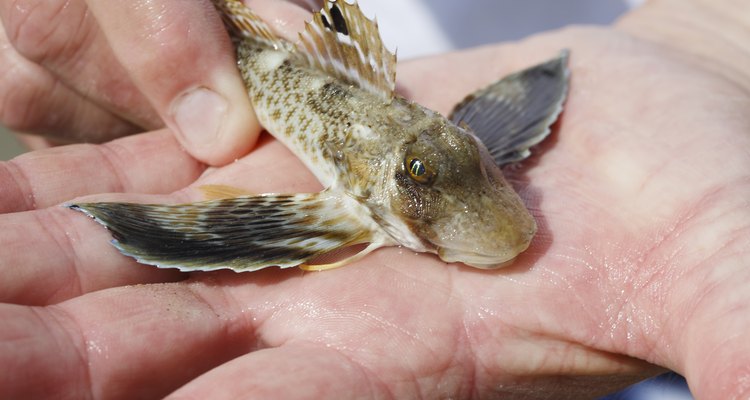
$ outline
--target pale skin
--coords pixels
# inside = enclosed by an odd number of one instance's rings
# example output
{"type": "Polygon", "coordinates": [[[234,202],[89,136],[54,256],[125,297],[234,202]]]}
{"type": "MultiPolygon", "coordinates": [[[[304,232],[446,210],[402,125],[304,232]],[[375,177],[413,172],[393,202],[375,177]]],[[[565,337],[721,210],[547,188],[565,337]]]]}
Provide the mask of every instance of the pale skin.
{"type": "MultiPolygon", "coordinates": [[[[747,398],[750,394],[750,290],[750,178],[750,87],[748,43],[750,20],[740,1],[654,0],[609,28],[576,28],[541,35],[517,44],[494,46],[400,64],[399,81],[404,95],[444,113],[465,94],[512,71],[546,59],[562,48],[571,48],[572,87],[566,109],[553,137],[527,162],[509,175],[541,226],[532,246],[509,268],[491,272],[441,263],[437,257],[397,248],[383,249],[344,268],[319,273],[272,269],[249,274],[226,272],[185,274],[136,264],[110,246],[107,232],[92,221],[57,204],[82,196],[87,200],[179,202],[200,200],[200,184],[231,184],[252,192],[300,192],[320,189],[308,170],[276,141],[262,138],[255,150],[222,168],[209,168],[181,147],[173,131],[159,130],[100,145],[79,145],[36,151],[0,165],[0,300],[0,366],[0,397],[132,398],[165,396],[200,398],[400,398],[417,397],[584,398],[603,394],[669,368],[683,374],[698,399],[747,398]]],[[[256,2],[260,14],[273,21],[286,16],[294,28],[306,15],[286,4],[272,8],[256,2]]],[[[215,160],[232,159],[221,153],[215,160]]]]}

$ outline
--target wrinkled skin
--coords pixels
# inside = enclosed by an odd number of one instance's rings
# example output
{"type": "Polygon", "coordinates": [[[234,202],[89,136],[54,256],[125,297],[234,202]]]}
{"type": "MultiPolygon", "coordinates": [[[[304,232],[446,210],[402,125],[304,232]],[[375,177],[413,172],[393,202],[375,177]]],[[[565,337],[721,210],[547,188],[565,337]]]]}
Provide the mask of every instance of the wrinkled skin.
{"type": "MultiPolygon", "coordinates": [[[[87,200],[150,201],[193,201],[199,199],[198,184],[230,183],[254,192],[318,190],[310,173],[278,143],[265,139],[253,152],[227,167],[209,170],[182,150],[169,131],[151,132],[102,145],[70,146],[31,153],[0,165],[0,272],[0,319],[0,365],[11,366],[0,378],[0,397],[156,397],[172,393],[176,397],[395,398],[422,397],[588,398],[661,371],[643,360],[684,374],[698,399],[747,398],[750,357],[749,269],[750,129],[748,81],[728,63],[711,63],[704,53],[679,50],[666,33],[670,19],[658,14],[661,0],[624,20],[617,28],[576,28],[539,36],[516,45],[502,45],[402,64],[399,73],[405,95],[445,113],[464,94],[511,71],[541,61],[562,47],[571,48],[572,87],[559,130],[532,160],[509,176],[536,217],[540,229],[530,248],[509,268],[491,272],[441,263],[436,256],[385,248],[348,267],[321,273],[269,269],[248,275],[222,272],[185,275],[135,264],[108,245],[109,235],[94,222],[55,204],[85,195],[87,200]]],[[[721,48],[708,40],[707,53],[721,48]]]]}
{"type": "Polygon", "coordinates": [[[185,7],[182,0],[107,2],[92,0],[0,0],[0,103],[0,121],[12,130],[43,135],[38,137],[24,137],[24,141],[36,148],[54,143],[87,142],[98,143],[129,134],[168,126],[187,151],[201,161],[214,165],[225,164],[246,153],[258,137],[260,128],[253,113],[246,111],[251,107],[235,65],[231,45],[220,20],[209,0],[196,0],[191,7],[185,7]],[[160,67],[154,67],[154,55],[158,55],[160,67]]]}

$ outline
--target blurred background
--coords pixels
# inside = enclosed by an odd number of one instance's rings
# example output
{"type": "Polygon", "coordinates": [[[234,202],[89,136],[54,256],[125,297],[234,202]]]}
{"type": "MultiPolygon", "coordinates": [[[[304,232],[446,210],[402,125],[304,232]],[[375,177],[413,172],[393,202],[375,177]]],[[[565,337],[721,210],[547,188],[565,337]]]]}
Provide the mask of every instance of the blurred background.
{"type": "Polygon", "coordinates": [[[8,160],[23,152],[25,148],[8,132],[6,128],[0,125],[0,161],[8,160]]]}

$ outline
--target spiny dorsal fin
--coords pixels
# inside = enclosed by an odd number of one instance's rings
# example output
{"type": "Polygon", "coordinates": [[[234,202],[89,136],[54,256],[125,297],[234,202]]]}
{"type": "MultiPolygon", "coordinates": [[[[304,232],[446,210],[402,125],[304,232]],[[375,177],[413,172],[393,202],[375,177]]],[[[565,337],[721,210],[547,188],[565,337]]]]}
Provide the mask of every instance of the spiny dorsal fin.
{"type": "Polygon", "coordinates": [[[229,30],[236,39],[244,39],[254,41],[275,49],[291,49],[291,44],[280,38],[271,31],[267,24],[256,15],[240,0],[213,0],[214,5],[220,13],[225,24],[229,30]]]}
{"type": "Polygon", "coordinates": [[[327,0],[322,10],[314,14],[312,21],[306,24],[305,32],[300,33],[301,45],[306,50],[305,55],[311,65],[348,83],[353,84],[378,95],[387,103],[391,100],[395,86],[395,78],[396,56],[385,48],[380,37],[376,21],[368,19],[361,11],[356,1],[350,4],[343,0],[327,0]]]}

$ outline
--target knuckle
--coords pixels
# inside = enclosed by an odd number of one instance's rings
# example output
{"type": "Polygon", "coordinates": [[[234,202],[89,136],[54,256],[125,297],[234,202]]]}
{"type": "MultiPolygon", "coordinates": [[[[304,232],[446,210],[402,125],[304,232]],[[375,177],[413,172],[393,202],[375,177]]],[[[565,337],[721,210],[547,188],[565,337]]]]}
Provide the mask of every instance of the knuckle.
{"type": "Polygon", "coordinates": [[[0,79],[0,122],[11,130],[16,130],[20,131],[33,130],[33,125],[31,115],[32,110],[30,105],[33,101],[33,94],[22,84],[18,84],[23,78],[17,68],[10,68],[0,79]]]}
{"type": "Polygon", "coordinates": [[[14,61],[0,53],[0,68],[5,71],[0,76],[0,122],[5,126],[13,130],[34,132],[42,128],[48,119],[42,110],[36,106],[46,94],[42,88],[46,86],[32,76],[32,71],[19,60],[14,61]]]}
{"type": "Polygon", "coordinates": [[[29,60],[39,64],[65,57],[76,51],[80,42],[79,34],[85,25],[85,5],[81,1],[53,0],[40,1],[30,0],[15,0],[9,9],[4,22],[10,42],[19,53],[29,60]]]}
{"type": "Polygon", "coordinates": [[[26,0],[15,0],[11,6],[4,22],[10,43],[15,47],[18,52],[31,59],[36,51],[44,42],[44,38],[49,35],[50,24],[41,24],[40,13],[44,12],[45,8],[42,3],[26,0]]]}

